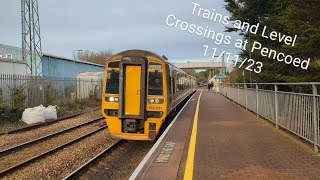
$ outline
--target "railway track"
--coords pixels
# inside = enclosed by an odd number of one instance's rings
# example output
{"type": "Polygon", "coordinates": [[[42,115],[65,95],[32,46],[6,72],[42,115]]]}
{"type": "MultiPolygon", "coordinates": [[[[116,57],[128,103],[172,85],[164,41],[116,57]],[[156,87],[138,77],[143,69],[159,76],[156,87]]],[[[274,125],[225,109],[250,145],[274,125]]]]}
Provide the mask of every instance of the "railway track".
{"type": "MultiPolygon", "coordinates": [[[[88,137],[93,135],[102,130],[107,128],[106,124],[102,126],[98,124],[98,128],[88,133],[73,140],[67,142],[61,145],[57,146],[38,155],[34,156],[30,158],[5,169],[1,171],[0,172],[0,179],[5,176],[28,165],[29,164],[46,157],[52,154],[57,152],[62,149],[66,147],[76,143],[88,137]]],[[[94,123],[104,118],[98,118],[93,120],[92,120],[67,129],[62,130],[33,140],[14,146],[1,151],[1,156],[3,156],[10,153],[22,148],[39,142],[43,140],[49,139],[60,134],[62,134],[70,131],[80,127],[94,123]]]]}
{"type": "Polygon", "coordinates": [[[20,144],[4,149],[0,151],[0,157],[7,154],[22,148],[39,142],[44,140],[52,138],[55,136],[63,134],[83,126],[91,124],[103,119],[103,117],[102,117],[86,122],[80,124],[69,128],[52,133],[26,142],[20,144]]]}
{"type": "Polygon", "coordinates": [[[113,144],[102,151],[97,155],[85,163],[77,169],[69,174],[69,175],[63,178],[63,180],[71,180],[76,179],[82,175],[84,173],[91,167],[95,164],[107,154],[114,150],[118,147],[125,142],[128,142],[125,140],[119,140],[113,144]]]}
{"type": "MultiPolygon", "coordinates": [[[[55,120],[53,120],[43,123],[38,123],[30,125],[24,126],[26,127],[21,127],[12,129],[5,132],[0,133],[0,137],[2,135],[8,134],[12,134],[16,133],[23,132],[35,129],[57,123],[61,121],[76,117],[77,117],[86,113],[91,112],[89,111],[85,111],[83,112],[82,112],[71,115],[61,117],[55,120]]],[[[98,110],[101,108],[96,108],[92,110],[96,111],[94,110],[98,110]]]]}

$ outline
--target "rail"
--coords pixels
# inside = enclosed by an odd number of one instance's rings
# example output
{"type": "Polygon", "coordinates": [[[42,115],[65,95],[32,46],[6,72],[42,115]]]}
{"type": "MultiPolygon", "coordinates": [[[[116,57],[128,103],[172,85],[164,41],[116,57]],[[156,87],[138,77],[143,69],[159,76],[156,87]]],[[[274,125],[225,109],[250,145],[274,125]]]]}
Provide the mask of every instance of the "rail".
{"type": "Polygon", "coordinates": [[[243,107],[247,110],[249,110],[266,119],[272,122],[276,125],[276,129],[280,127],[285,129],[313,144],[314,148],[314,151],[318,152],[318,148],[320,145],[320,96],[318,93],[320,82],[311,82],[309,83],[263,83],[249,84],[243,83],[227,84],[221,83],[219,89],[219,93],[230,99],[243,107]],[[297,90],[301,92],[291,92],[297,90]]]}

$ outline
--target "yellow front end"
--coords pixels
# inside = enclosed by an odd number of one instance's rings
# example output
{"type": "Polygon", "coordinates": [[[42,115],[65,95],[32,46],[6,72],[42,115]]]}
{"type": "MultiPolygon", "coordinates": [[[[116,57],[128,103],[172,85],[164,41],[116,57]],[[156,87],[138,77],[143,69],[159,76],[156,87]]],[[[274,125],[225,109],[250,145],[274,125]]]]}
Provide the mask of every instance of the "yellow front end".
{"type": "Polygon", "coordinates": [[[102,113],[106,119],[106,121],[110,134],[114,137],[122,139],[135,140],[154,140],[157,136],[161,126],[168,112],[167,101],[167,97],[165,71],[166,65],[162,62],[149,56],[145,69],[136,64],[115,65],[120,63],[121,56],[114,56],[107,64],[106,68],[103,93],[102,98],[102,113]],[[137,117],[144,117],[142,118],[135,118],[137,117]]]}

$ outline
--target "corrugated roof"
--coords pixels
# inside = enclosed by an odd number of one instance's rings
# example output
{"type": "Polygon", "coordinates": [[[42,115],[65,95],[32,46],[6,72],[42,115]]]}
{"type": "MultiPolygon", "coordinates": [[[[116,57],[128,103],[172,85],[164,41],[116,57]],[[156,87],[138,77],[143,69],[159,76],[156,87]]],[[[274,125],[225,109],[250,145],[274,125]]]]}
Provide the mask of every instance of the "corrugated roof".
{"type": "Polygon", "coordinates": [[[50,54],[46,53],[43,53],[43,56],[51,57],[60,59],[68,61],[76,62],[80,63],[93,65],[102,67],[106,67],[103,65],[98,64],[85,61],[72,59],[70,58],[63,57],[50,54]]]}
{"type": "Polygon", "coordinates": [[[10,59],[4,58],[0,58],[0,61],[5,62],[17,63],[22,64],[26,64],[26,62],[25,61],[21,61],[10,59]]]}
{"type": "Polygon", "coordinates": [[[104,72],[86,72],[78,74],[78,76],[97,76],[104,75],[104,72]]]}

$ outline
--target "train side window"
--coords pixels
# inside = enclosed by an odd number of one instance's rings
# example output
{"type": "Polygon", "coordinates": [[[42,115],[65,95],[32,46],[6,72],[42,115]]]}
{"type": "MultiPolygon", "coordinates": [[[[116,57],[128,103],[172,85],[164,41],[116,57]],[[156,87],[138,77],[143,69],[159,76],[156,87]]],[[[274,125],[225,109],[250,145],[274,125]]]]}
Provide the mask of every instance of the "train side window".
{"type": "Polygon", "coordinates": [[[172,78],[170,73],[168,80],[169,78],[168,86],[169,94],[170,96],[172,94],[172,90],[171,92],[172,88],[171,90],[172,84],[171,86],[172,78]]]}
{"type": "Polygon", "coordinates": [[[119,94],[119,71],[112,70],[108,70],[107,74],[106,91],[107,94],[119,94]]]}
{"type": "Polygon", "coordinates": [[[175,78],[172,78],[172,83],[173,89],[173,93],[176,93],[176,89],[175,78]]]}

